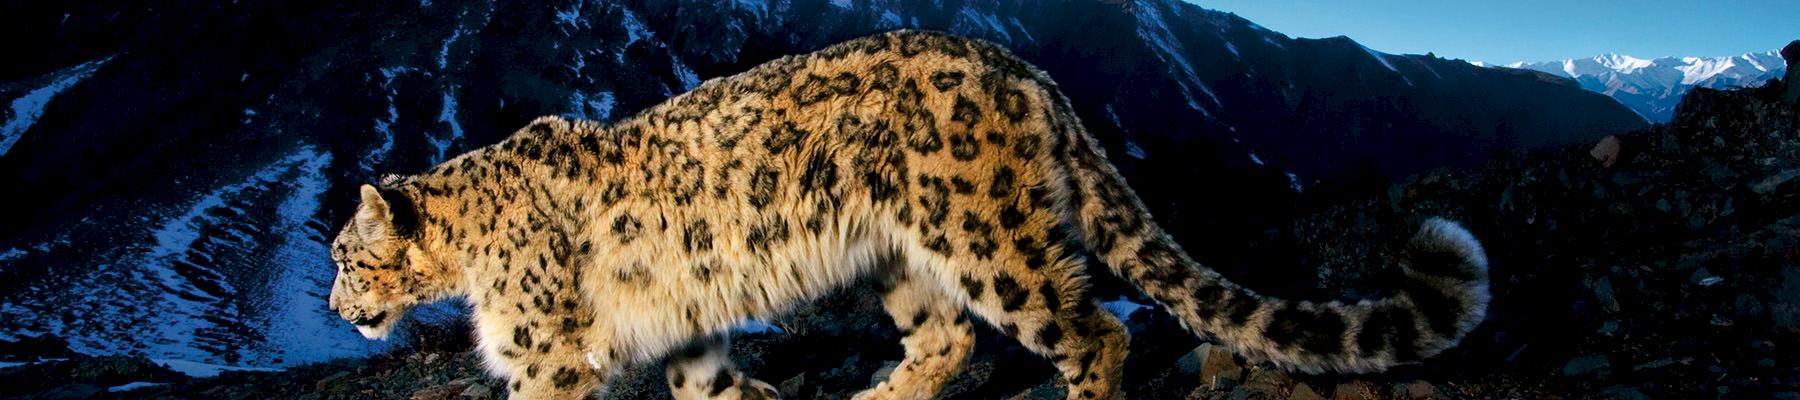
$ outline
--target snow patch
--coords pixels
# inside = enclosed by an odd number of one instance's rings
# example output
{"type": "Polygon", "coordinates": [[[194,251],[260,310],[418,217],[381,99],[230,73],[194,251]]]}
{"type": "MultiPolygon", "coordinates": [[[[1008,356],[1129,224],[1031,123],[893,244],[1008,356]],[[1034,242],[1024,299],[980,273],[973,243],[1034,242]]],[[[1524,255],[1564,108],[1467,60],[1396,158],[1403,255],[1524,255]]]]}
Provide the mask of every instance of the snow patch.
{"type": "MultiPolygon", "coordinates": [[[[210,320],[194,313],[234,312],[233,306],[222,299],[237,298],[239,291],[228,281],[211,254],[194,248],[204,236],[216,241],[227,241],[226,246],[253,248],[257,243],[243,231],[229,227],[233,219],[251,214],[226,201],[249,191],[294,184],[296,194],[278,208],[277,214],[281,217],[274,228],[294,231],[302,229],[319,208],[319,200],[328,184],[323,175],[331,158],[330,153],[321,153],[310,147],[303,147],[288,156],[272,163],[239,182],[219,188],[196,201],[183,213],[162,223],[161,227],[153,232],[156,244],[135,260],[126,260],[140,280],[151,281],[161,287],[162,298],[146,302],[139,299],[142,307],[172,311],[153,316],[154,336],[143,340],[185,352],[198,350],[196,333],[212,328],[210,320]]],[[[282,288],[277,292],[319,303],[305,307],[309,310],[324,310],[323,293],[282,288]]],[[[290,332],[304,337],[324,338],[314,326],[301,329],[267,331],[273,333],[290,332]]],[[[311,259],[304,263],[296,262],[279,265],[329,265],[328,259],[311,259]]],[[[120,293],[89,294],[88,302],[100,302],[96,295],[116,296],[120,293]]],[[[321,255],[326,252],[322,243],[316,246],[321,255]]],[[[311,318],[303,321],[318,321],[322,318],[311,318]]],[[[60,329],[52,322],[53,330],[60,329]]]]}
{"type": "Polygon", "coordinates": [[[676,55],[671,52],[670,57],[677,78],[683,86],[682,90],[683,92],[691,90],[699,86],[701,81],[695,72],[681,61],[676,55]]]}
{"type": "Polygon", "coordinates": [[[737,0],[732,3],[739,9],[744,10],[749,12],[759,21],[767,19],[771,2],[756,0],[737,0]]]}
{"type": "Polygon", "coordinates": [[[645,38],[653,37],[653,34],[641,20],[631,10],[622,8],[621,24],[625,29],[627,36],[627,41],[620,48],[628,48],[635,43],[645,38]]]}
{"type": "Polygon", "coordinates": [[[11,115],[0,128],[0,155],[6,154],[10,149],[36,121],[56,95],[89,77],[113,57],[109,56],[102,59],[84,63],[49,74],[49,84],[29,92],[13,101],[11,105],[11,115]]]}
{"type": "Polygon", "coordinates": [[[377,118],[374,125],[374,129],[381,139],[379,145],[359,160],[359,167],[366,172],[373,172],[379,163],[383,161],[392,150],[395,144],[396,135],[391,128],[398,119],[398,112],[395,99],[398,94],[396,89],[392,88],[393,80],[403,74],[418,71],[410,67],[402,66],[384,67],[378,70],[384,81],[380,85],[387,93],[385,99],[387,104],[385,117],[377,118]]]}
{"type": "Polygon", "coordinates": [[[571,70],[571,74],[579,78],[582,77],[582,72],[586,65],[585,58],[585,52],[578,50],[573,52],[573,56],[574,62],[567,67],[571,70]]]}
{"type": "Polygon", "coordinates": [[[1291,172],[1287,172],[1286,175],[1288,177],[1291,188],[1295,190],[1298,194],[1299,193],[1303,192],[1303,186],[1301,182],[1299,177],[1295,174],[1291,172]]]}
{"type": "Polygon", "coordinates": [[[274,372],[281,370],[274,368],[265,368],[211,364],[173,359],[152,359],[155,363],[175,371],[192,377],[201,378],[213,377],[227,371],[274,372]]]}
{"type": "Polygon", "coordinates": [[[1121,319],[1129,319],[1130,315],[1140,310],[1153,308],[1151,306],[1131,301],[1121,295],[1118,299],[1101,303],[1104,309],[1121,319]]]}
{"type": "Polygon", "coordinates": [[[1693,85],[1702,81],[1738,67],[1735,57],[1721,60],[1707,60],[1695,57],[1689,57],[1682,60],[1688,64],[1675,68],[1683,73],[1683,79],[1679,82],[1684,85],[1693,85]]]}
{"type": "Polygon", "coordinates": [[[272,255],[271,264],[289,266],[276,271],[272,280],[271,297],[264,307],[268,311],[261,322],[269,336],[268,344],[273,350],[285,353],[284,364],[289,365],[362,355],[370,344],[345,327],[337,315],[328,309],[326,302],[335,272],[330,259],[327,238],[330,232],[322,232],[313,226],[331,186],[328,171],[332,158],[331,152],[316,152],[308,147],[296,153],[302,161],[292,167],[281,184],[291,185],[290,193],[277,205],[272,231],[280,232],[278,246],[272,255]]]}
{"type": "Polygon", "coordinates": [[[1434,77],[1440,80],[1444,79],[1443,76],[1432,67],[1430,62],[1426,62],[1418,64],[1425,68],[1428,72],[1432,73],[1434,77]]]}
{"type": "Polygon", "coordinates": [[[25,251],[17,248],[11,248],[0,253],[0,262],[4,262],[13,261],[27,254],[25,251]]]}
{"type": "Polygon", "coordinates": [[[842,9],[849,10],[854,8],[854,4],[852,0],[830,0],[830,4],[838,8],[842,9]]]}
{"type": "MultiPolygon", "coordinates": [[[[1103,108],[1112,123],[1123,131],[1127,129],[1120,118],[1116,113],[1114,106],[1110,102],[1103,108]]],[[[1125,133],[1129,133],[1127,130],[1125,133]]]]}
{"type": "Polygon", "coordinates": [[[995,15],[979,12],[971,8],[965,8],[959,14],[961,25],[965,28],[963,33],[972,34],[982,32],[991,32],[1000,35],[1004,42],[1012,42],[1011,34],[995,15]]]}
{"type": "MultiPolygon", "coordinates": [[[[184,277],[168,264],[175,263],[177,256],[188,253],[203,234],[224,235],[247,246],[253,239],[235,230],[206,230],[206,226],[219,218],[220,210],[227,211],[226,215],[242,215],[245,211],[226,204],[226,197],[254,188],[263,187],[283,181],[283,176],[304,162],[319,169],[330,159],[329,153],[322,156],[307,147],[254,173],[245,181],[220,188],[199,199],[182,214],[163,223],[161,227],[152,233],[156,243],[141,259],[152,264],[160,262],[164,265],[152,267],[160,281],[169,288],[183,291],[185,295],[211,300],[220,298],[195,286],[190,277],[184,277]]],[[[189,263],[204,277],[210,277],[208,285],[214,285],[226,295],[236,292],[228,283],[218,278],[223,276],[217,272],[205,269],[207,263],[189,263]]]]}
{"type": "Polygon", "coordinates": [[[1030,34],[1025,25],[1016,17],[1009,17],[1009,22],[1016,28],[1018,32],[1024,35],[1027,42],[1035,43],[1036,41],[1034,36],[1030,34]]]}
{"type": "Polygon", "coordinates": [[[443,137],[439,135],[427,135],[426,138],[435,151],[430,163],[435,165],[445,159],[450,148],[455,142],[459,142],[464,136],[464,131],[457,119],[457,113],[458,103],[452,92],[458,87],[453,84],[442,92],[442,107],[437,121],[446,124],[448,128],[448,137],[443,137]]]}
{"type": "Polygon", "coordinates": [[[748,320],[738,325],[735,329],[739,332],[750,334],[773,333],[779,334],[784,332],[780,327],[758,320],[748,320]]]}
{"type": "Polygon", "coordinates": [[[901,27],[903,22],[901,17],[892,10],[882,11],[877,27],[882,28],[897,28],[901,27]]]}
{"type": "Polygon", "coordinates": [[[1408,86],[1414,86],[1414,84],[1406,74],[1400,72],[1388,59],[1386,54],[1374,50],[1360,44],[1356,45],[1370,56],[1376,60],[1387,69],[1398,74],[1408,86]]]}
{"type": "Polygon", "coordinates": [[[447,68],[448,60],[448,56],[452,45],[460,39],[464,32],[460,29],[455,29],[449,38],[446,39],[440,48],[436,60],[436,65],[440,71],[447,68]]]}
{"type": "Polygon", "coordinates": [[[1127,140],[1125,144],[1127,148],[1127,155],[1141,160],[1147,157],[1146,151],[1133,141],[1127,140]]]}
{"type": "Polygon", "coordinates": [[[582,7],[587,3],[583,0],[574,1],[569,10],[556,9],[554,12],[560,28],[565,24],[569,29],[564,30],[565,34],[572,30],[578,30],[582,28],[586,28],[590,26],[587,21],[582,19],[582,7]]]}
{"type": "Polygon", "coordinates": [[[571,118],[603,121],[609,119],[616,102],[614,93],[609,91],[602,91],[592,95],[576,92],[571,95],[570,102],[570,109],[575,110],[571,113],[564,114],[565,117],[571,118]]]}
{"type": "Polygon", "coordinates": [[[1358,47],[1364,51],[1367,54],[1376,60],[1389,70],[1395,72],[1400,72],[1387,59],[1384,55],[1358,43],[1358,47]]]}
{"type": "Polygon", "coordinates": [[[1179,69],[1178,86],[1190,107],[1210,118],[1212,117],[1209,111],[1198,103],[1192,92],[1196,89],[1209,98],[1214,106],[1223,104],[1212,90],[1198,75],[1198,71],[1183,54],[1183,45],[1167,24],[1161,13],[1152,5],[1139,1],[1136,5],[1141,12],[1137,14],[1138,20],[1137,35],[1158,50],[1156,56],[1163,61],[1172,64],[1179,69]]]}
{"type": "Polygon", "coordinates": [[[124,392],[139,389],[167,385],[168,383],[136,382],[133,382],[125,384],[111,387],[106,390],[112,393],[124,392]]]}
{"type": "Polygon", "coordinates": [[[27,365],[33,365],[41,363],[58,362],[67,361],[67,358],[36,358],[31,361],[16,362],[12,361],[0,361],[0,368],[8,368],[27,365]]]}

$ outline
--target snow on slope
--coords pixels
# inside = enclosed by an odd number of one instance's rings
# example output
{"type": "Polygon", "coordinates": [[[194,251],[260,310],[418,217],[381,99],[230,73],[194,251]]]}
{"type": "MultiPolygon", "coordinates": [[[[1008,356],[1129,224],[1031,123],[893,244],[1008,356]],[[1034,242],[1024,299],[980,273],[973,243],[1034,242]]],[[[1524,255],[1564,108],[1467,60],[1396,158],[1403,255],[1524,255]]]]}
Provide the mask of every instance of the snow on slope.
{"type": "Polygon", "coordinates": [[[47,85],[31,91],[11,101],[10,114],[6,116],[4,125],[0,125],[0,155],[4,155],[40,117],[51,100],[60,92],[80,82],[111,60],[111,56],[103,59],[84,63],[51,73],[45,78],[51,81],[47,85]]]}
{"type": "Polygon", "coordinates": [[[1180,79],[1177,84],[1189,107],[1211,118],[1212,112],[1195,99],[1192,88],[1196,88],[1208,97],[1211,105],[1216,106],[1223,104],[1218,97],[1198,74],[1198,70],[1189,61],[1179,37],[1173,32],[1159,11],[1145,4],[1140,4],[1142,12],[1138,14],[1138,22],[1137,33],[1140,38],[1153,45],[1158,50],[1157,57],[1170,64],[1172,68],[1179,68],[1180,79]]]}
{"type": "Polygon", "coordinates": [[[324,302],[334,272],[327,257],[325,226],[316,219],[330,185],[326,173],[334,155],[311,146],[303,146],[219,186],[197,188],[197,197],[166,213],[147,212],[135,228],[149,242],[125,244],[119,259],[88,269],[66,268],[57,272],[65,277],[35,281],[23,287],[11,301],[0,302],[0,317],[12,328],[0,333],[0,341],[54,332],[70,341],[71,350],[89,354],[140,352],[155,358],[231,366],[282,366],[364,354],[382,345],[365,342],[327,311],[324,302]],[[244,267],[265,262],[295,267],[275,270],[244,267]]]}

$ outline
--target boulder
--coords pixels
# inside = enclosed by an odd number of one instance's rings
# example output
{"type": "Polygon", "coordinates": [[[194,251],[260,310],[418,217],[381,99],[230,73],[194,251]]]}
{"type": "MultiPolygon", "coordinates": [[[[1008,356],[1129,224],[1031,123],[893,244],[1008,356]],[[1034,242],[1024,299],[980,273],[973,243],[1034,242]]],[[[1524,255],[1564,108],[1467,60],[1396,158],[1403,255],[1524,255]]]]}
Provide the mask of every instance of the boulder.
{"type": "Polygon", "coordinates": [[[1608,135],[1598,142],[1590,151],[1590,155],[1602,164],[1603,167],[1610,168],[1619,160],[1622,146],[1620,139],[1615,135],[1608,135]]]}
{"type": "Polygon", "coordinates": [[[1372,400],[1380,398],[1375,392],[1371,386],[1364,382],[1358,381],[1341,383],[1334,388],[1332,396],[1332,400],[1372,400]]]}
{"type": "Polygon", "coordinates": [[[1303,383],[1295,386],[1290,392],[1288,398],[1290,400],[1324,400],[1324,397],[1316,391],[1310,386],[1303,383]]]}
{"type": "Polygon", "coordinates": [[[1435,386],[1428,382],[1420,380],[1416,380],[1411,382],[1402,384],[1396,386],[1395,391],[1397,397],[1420,400],[1444,398],[1437,391],[1435,386]]]}
{"type": "Polygon", "coordinates": [[[1243,379],[1243,369],[1236,361],[1233,354],[1221,346],[1208,343],[1204,343],[1193,349],[1176,362],[1177,370],[1184,374],[1197,375],[1199,381],[1207,385],[1214,390],[1222,390],[1243,379]]]}
{"type": "Polygon", "coordinates": [[[1563,371],[1563,375],[1571,377],[1605,377],[1610,371],[1610,362],[1605,355],[1590,355],[1586,356],[1575,357],[1565,364],[1563,371]]]}

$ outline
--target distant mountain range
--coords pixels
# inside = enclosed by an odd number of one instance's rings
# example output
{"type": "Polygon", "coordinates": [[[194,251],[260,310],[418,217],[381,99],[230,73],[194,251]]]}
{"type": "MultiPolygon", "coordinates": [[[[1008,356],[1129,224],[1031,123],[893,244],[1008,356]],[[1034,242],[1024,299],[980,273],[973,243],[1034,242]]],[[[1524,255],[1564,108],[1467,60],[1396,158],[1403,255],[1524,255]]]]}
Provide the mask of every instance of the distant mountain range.
{"type": "MultiPolygon", "coordinates": [[[[173,0],[152,7],[39,1],[0,3],[0,37],[13,37],[15,57],[0,68],[0,118],[0,178],[11,211],[0,212],[0,341],[44,333],[63,335],[77,351],[97,354],[139,352],[155,357],[240,365],[281,366],[379,350],[324,307],[332,272],[325,243],[355,207],[355,187],[385,173],[413,173],[456,154],[497,142],[538,115],[561,115],[606,121],[620,119],[712,79],[737,73],[780,56],[809,52],[846,39],[899,28],[942,30],[997,42],[1050,73],[1144,201],[1194,256],[1227,272],[1305,267],[1296,252],[1261,244],[1290,224],[1302,198],[1317,202],[1354,176],[1384,191],[1389,181],[1429,168],[1478,165],[1498,151],[1582,143],[1647,125],[1618,102],[1537,72],[1483,68],[1427,55],[1386,55],[1345,38],[1295,39],[1229,14],[1174,0],[1138,0],[1128,6],[1095,1],[953,0],[596,1],[564,0],[537,2],[453,0],[341,2],[173,0]]],[[[1271,290],[1306,281],[1247,282],[1271,290]]]]}
{"type": "Polygon", "coordinates": [[[1540,62],[1516,62],[1503,67],[1534,70],[1576,80],[1583,88],[1613,97],[1651,122],[1668,122],[1683,94],[1693,87],[1721,88],[1758,86],[1785,73],[1785,63],[1776,50],[1726,57],[1669,57],[1642,59],[1626,55],[1608,54],[1590,58],[1540,62]]]}

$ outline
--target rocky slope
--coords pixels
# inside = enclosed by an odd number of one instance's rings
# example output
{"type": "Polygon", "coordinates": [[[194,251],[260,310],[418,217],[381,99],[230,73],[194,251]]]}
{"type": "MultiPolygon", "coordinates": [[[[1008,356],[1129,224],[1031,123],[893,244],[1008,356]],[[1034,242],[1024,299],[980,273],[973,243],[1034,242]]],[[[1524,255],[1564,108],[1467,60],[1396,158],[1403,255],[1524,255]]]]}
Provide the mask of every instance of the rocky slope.
{"type": "MultiPolygon", "coordinates": [[[[1493,264],[1494,301],[1489,318],[1461,345],[1424,363],[1374,375],[1291,375],[1238,359],[1183,332],[1171,317],[1152,309],[1110,308],[1126,314],[1133,339],[1125,373],[1128,398],[1248,399],[1469,398],[1757,398],[1800,399],[1800,313],[1800,131],[1800,105],[1774,101],[1779,87],[1732,91],[1696,90],[1686,96],[1672,123],[1580,145],[1505,154],[1478,168],[1428,170],[1373,196],[1303,207],[1303,216],[1283,226],[1291,239],[1311,268],[1299,276],[1266,269],[1256,275],[1301,283],[1287,295],[1320,298],[1378,297],[1394,273],[1397,247],[1423,215],[1447,215],[1462,221],[1485,243],[1493,264]]],[[[414,347],[381,356],[308,365],[277,373],[231,372],[209,379],[172,378],[140,359],[81,359],[0,370],[0,390],[27,386],[42,395],[83,395],[138,379],[169,383],[116,394],[128,398],[492,398],[499,383],[481,376],[462,329],[435,329],[414,347]],[[68,373],[73,379],[44,385],[41,376],[68,373]],[[136,369],[136,375],[73,372],[136,369]]],[[[772,332],[741,335],[732,354],[748,373],[779,385],[788,398],[843,398],[866,386],[901,357],[895,331],[864,286],[812,303],[772,332]]],[[[949,399],[1063,399],[1049,364],[984,328],[969,368],[945,390],[949,399]]],[[[628,371],[607,398],[667,398],[659,367],[645,366],[628,371]]]]}
{"type": "Polygon", "coordinates": [[[1574,80],[1586,89],[1604,94],[1617,100],[1652,122],[1665,123],[1673,117],[1675,108],[1684,94],[1694,88],[1722,89],[1759,86],[1771,79],[1780,78],[1786,71],[1785,62],[1775,50],[1728,57],[1666,57],[1643,59],[1615,53],[1588,58],[1541,62],[1520,62],[1504,65],[1508,68],[1535,70],[1574,80]]]}
{"type": "MultiPolygon", "coordinates": [[[[93,2],[10,2],[0,6],[0,29],[24,56],[0,66],[0,99],[11,99],[0,135],[0,182],[17,212],[0,213],[0,340],[57,332],[77,351],[245,366],[282,366],[380,351],[323,309],[330,272],[323,243],[354,204],[353,187],[383,173],[416,171],[448,156],[498,140],[536,115],[555,114],[606,120],[630,114],[713,77],[725,76],[781,55],[806,52],[844,39],[900,27],[941,29],[1000,42],[1052,73],[1151,208],[1199,258],[1263,288],[1296,285],[1251,271],[1301,271],[1292,240],[1267,240],[1292,220],[1300,204],[1386,186],[1388,179],[1443,165],[1476,166],[1496,150],[1556,146],[1645,126],[1629,109],[1542,73],[1481,68],[1433,57],[1379,53],[1346,39],[1293,39],[1240,18],[1173,0],[1147,0],[1130,3],[991,1],[843,1],[495,2],[468,0],[329,3],[279,0],[246,2],[177,1],[152,5],[93,2]]],[[[453,304],[434,311],[448,320],[458,312],[453,304]]]]}

